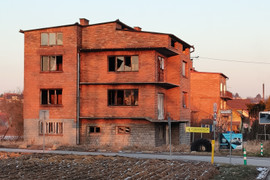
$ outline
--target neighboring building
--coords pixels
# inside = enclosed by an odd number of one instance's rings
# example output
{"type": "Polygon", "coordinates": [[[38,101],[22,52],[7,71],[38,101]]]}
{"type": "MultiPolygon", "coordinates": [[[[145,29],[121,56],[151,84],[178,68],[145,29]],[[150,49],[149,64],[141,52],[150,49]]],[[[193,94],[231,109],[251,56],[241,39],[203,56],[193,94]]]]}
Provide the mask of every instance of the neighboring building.
{"type": "Polygon", "coordinates": [[[168,124],[168,114],[172,123],[172,144],[189,144],[189,134],[185,132],[185,127],[190,121],[190,69],[191,65],[190,52],[191,46],[177,37],[171,34],[142,31],[139,27],[131,28],[118,20],[110,22],[89,25],[88,19],[80,19],[80,24],[76,23],[69,25],[21,31],[25,35],[24,104],[24,126],[25,140],[36,144],[42,144],[43,134],[44,132],[46,143],[51,143],[72,145],[79,144],[87,144],[91,146],[113,146],[122,147],[129,146],[152,147],[169,143],[168,124]]]}
{"type": "Polygon", "coordinates": [[[227,90],[227,86],[226,81],[228,77],[221,73],[200,72],[193,70],[191,73],[191,86],[190,90],[191,94],[192,122],[193,126],[212,126],[214,117],[214,105],[216,102],[217,116],[217,126],[221,127],[225,131],[229,122],[229,116],[225,114],[224,115],[220,114],[220,110],[224,110],[228,109],[227,104],[228,100],[232,99],[232,93],[227,90]]]}
{"type": "Polygon", "coordinates": [[[245,128],[250,128],[249,115],[249,113],[248,109],[247,104],[251,104],[251,100],[249,99],[232,99],[234,100],[229,100],[227,103],[228,108],[232,110],[233,114],[232,129],[236,132],[244,129],[245,128]]]}
{"type": "Polygon", "coordinates": [[[23,101],[23,94],[13,93],[4,93],[3,96],[2,100],[8,102],[9,103],[15,101],[23,101]]]}

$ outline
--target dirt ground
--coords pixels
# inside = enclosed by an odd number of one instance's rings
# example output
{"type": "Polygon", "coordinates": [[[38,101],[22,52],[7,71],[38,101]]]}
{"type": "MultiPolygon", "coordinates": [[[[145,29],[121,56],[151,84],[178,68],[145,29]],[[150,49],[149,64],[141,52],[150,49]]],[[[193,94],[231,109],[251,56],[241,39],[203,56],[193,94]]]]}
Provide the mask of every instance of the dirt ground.
{"type": "Polygon", "coordinates": [[[196,162],[184,161],[164,160],[142,159],[119,157],[91,156],[63,155],[41,154],[4,153],[0,151],[0,179],[123,179],[127,180],[132,179],[184,179],[192,179],[205,180],[210,178],[219,173],[216,167],[206,162],[196,162]]]}

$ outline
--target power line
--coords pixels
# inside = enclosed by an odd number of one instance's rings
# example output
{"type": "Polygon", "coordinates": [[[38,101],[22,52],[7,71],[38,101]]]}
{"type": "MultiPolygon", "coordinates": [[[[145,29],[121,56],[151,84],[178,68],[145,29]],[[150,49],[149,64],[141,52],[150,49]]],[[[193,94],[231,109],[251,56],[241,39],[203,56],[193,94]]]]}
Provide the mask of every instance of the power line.
{"type": "Polygon", "coordinates": [[[266,62],[253,62],[255,61],[251,62],[253,61],[248,61],[236,60],[222,59],[214,58],[206,57],[202,57],[200,56],[197,58],[206,59],[218,61],[233,62],[241,63],[254,64],[270,64],[270,63],[266,62]]]}

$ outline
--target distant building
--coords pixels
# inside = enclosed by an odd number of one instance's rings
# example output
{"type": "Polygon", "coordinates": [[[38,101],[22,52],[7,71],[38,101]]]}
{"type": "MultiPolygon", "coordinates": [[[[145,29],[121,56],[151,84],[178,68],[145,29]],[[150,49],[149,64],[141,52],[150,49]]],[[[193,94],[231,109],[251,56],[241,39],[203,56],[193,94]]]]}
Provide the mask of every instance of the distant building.
{"type": "Polygon", "coordinates": [[[4,93],[3,95],[3,99],[1,99],[7,102],[18,101],[23,101],[23,94],[13,93],[4,93]]]}
{"type": "Polygon", "coordinates": [[[169,116],[172,123],[172,144],[189,144],[189,134],[185,132],[185,128],[190,122],[190,69],[191,65],[190,52],[193,48],[192,46],[172,34],[142,31],[139,27],[132,28],[118,20],[110,22],[95,24],[89,24],[88,19],[80,19],[80,24],[75,24],[21,31],[25,36],[24,71],[24,126],[25,140],[37,144],[42,144],[43,132],[46,136],[46,143],[64,144],[68,145],[85,144],[92,146],[112,146],[123,147],[127,146],[152,147],[168,144],[169,140],[168,122],[169,116]]]}
{"type": "Polygon", "coordinates": [[[226,129],[229,122],[229,116],[220,114],[220,111],[228,109],[227,105],[227,101],[232,99],[232,93],[227,90],[227,85],[226,81],[228,77],[221,73],[200,72],[193,70],[191,73],[191,84],[190,82],[191,88],[190,87],[191,97],[192,121],[193,126],[212,126],[214,117],[214,104],[216,104],[217,116],[217,120],[218,126],[222,127],[225,132],[226,129]]]}
{"type": "Polygon", "coordinates": [[[233,130],[236,131],[243,130],[243,128],[249,128],[250,126],[249,117],[249,113],[247,105],[251,103],[250,99],[232,99],[234,100],[229,100],[227,103],[228,108],[232,110],[233,112],[233,130]]]}

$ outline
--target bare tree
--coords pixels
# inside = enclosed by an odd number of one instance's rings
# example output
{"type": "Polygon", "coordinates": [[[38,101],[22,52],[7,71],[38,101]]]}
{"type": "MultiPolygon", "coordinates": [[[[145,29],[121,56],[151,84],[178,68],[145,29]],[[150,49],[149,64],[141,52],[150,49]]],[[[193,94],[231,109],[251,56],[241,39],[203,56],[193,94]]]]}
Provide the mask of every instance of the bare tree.
{"type": "MultiPolygon", "coordinates": [[[[5,114],[7,116],[8,122],[8,128],[5,134],[7,134],[10,129],[13,129],[15,133],[15,137],[16,135],[18,138],[22,137],[23,133],[23,104],[22,99],[10,100],[9,102],[8,100],[4,98],[0,104],[0,108],[1,112],[5,114]]],[[[19,95],[22,96],[22,94],[19,95]]]]}

